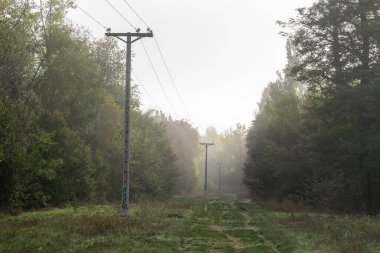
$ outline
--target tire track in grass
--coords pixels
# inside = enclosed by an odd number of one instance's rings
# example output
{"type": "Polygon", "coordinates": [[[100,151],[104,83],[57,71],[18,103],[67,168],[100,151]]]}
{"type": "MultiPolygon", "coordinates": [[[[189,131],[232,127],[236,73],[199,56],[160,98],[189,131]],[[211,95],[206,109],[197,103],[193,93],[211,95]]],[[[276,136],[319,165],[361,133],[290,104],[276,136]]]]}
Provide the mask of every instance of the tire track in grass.
{"type": "Polygon", "coordinates": [[[180,248],[180,252],[227,252],[269,252],[280,253],[275,244],[259,233],[260,229],[251,225],[252,217],[247,213],[247,209],[239,205],[239,202],[247,204],[245,200],[240,200],[236,198],[227,199],[225,198],[217,198],[209,202],[209,209],[207,213],[203,212],[200,208],[195,214],[192,221],[188,224],[189,232],[189,237],[184,240],[180,248]]]}
{"type": "Polygon", "coordinates": [[[240,214],[244,217],[245,221],[245,227],[247,228],[251,228],[255,231],[257,236],[262,240],[264,241],[265,245],[269,246],[273,251],[277,253],[281,253],[277,248],[275,244],[271,241],[266,238],[266,237],[259,233],[259,229],[255,227],[252,227],[249,225],[252,219],[252,218],[248,213],[244,212],[240,212],[240,214]]]}
{"type": "MultiPolygon", "coordinates": [[[[238,251],[240,251],[248,247],[247,246],[240,238],[231,235],[225,232],[227,232],[231,230],[231,229],[224,226],[214,224],[210,226],[210,229],[217,232],[221,234],[227,238],[229,243],[228,244],[234,249],[238,251]]],[[[234,201],[235,203],[235,199],[232,199],[228,205],[229,205],[231,210],[228,210],[228,206],[227,205],[223,205],[223,216],[229,212],[229,211],[233,211],[234,208],[235,210],[234,201]]]]}
{"type": "Polygon", "coordinates": [[[241,239],[237,237],[232,236],[224,232],[231,230],[223,226],[217,225],[213,225],[209,227],[211,228],[211,229],[223,235],[228,239],[229,243],[230,246],[235,249],[240,250],[244,249],[247,247],[241,239]]]}

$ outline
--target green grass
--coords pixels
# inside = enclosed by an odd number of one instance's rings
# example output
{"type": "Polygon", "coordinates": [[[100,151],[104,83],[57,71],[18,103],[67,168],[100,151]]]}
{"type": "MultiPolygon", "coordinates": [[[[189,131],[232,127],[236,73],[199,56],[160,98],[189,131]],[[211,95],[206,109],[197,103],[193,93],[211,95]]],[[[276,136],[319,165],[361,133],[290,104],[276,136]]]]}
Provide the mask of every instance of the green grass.
{"type": "Polygon", "coordinates": [[[60,209],[46,211],[25,213],[14,217],[4,217],[0,219],[0,252],[116,252],[158,252],[175,252],[179,247],[183,229],[175,217],[185,212],[188,206],[177,202],[133,205],[127,218],[120,214],[118,206],[96,206],[60,209]]]}
{"type": "Polygon", "coordinates": [[[131,205],[130,214],[126,217],[120,214],[118,206],[104,205],[57,209],[33,212],[27,212],[17,216],[0,215],[0,252],[222,252],[285,253],[289,252],[302,253],[306,252],[321,253],[337,252],[348,253],[361,253],[380,252],[380,219],[367,217],[354,217],[323,214],[274,212],[262,208],[246,200],[232,197],[211,198],[208,212],[203,211],[202,200],[177,199],[163,203],[135,203],[131,205]]]}

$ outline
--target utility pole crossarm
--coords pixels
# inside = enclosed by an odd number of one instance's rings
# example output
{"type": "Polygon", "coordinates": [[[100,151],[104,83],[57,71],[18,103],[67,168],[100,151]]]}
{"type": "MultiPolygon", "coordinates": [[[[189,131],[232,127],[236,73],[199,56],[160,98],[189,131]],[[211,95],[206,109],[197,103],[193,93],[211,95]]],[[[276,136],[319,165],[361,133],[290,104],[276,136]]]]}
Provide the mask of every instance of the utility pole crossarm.
{"type": "Polygon", "coordinates": [[[206,147],[211,146],[216,144],[212,143],[201,142],[200,145],[206,146],[208,146],[206,147]]]}
{"type": "Polygon", "coordinates": [[[104,34],[107,36],[118,37],[129,37],[127,36],[134,37],[141,37],[139,38],[148,37],[153,37],[153,32],[145,33],[108,33],[110,32],[104,34]]]}

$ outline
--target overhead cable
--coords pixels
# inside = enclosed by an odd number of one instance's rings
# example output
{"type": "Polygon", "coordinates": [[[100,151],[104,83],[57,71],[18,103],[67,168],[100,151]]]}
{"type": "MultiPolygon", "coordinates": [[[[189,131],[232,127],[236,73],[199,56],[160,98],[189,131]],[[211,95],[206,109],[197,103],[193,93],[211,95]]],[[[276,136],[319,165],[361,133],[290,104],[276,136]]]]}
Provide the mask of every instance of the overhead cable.
{"type": "Polygon", "coordinates": [[[99,25],[105,29],[107,29],[107,27],[99,21],[92,16],[78,5],[75,6],[79,9],[91,19],[97,23],[99,25]]]}
{"type": "Polygon", "coordinates": [[[170,78],[172,84],[179,99],[186,113],[189,118],[190,120],[191,118],[191,116],[187,109],[181,96],[174,81],[173,77],[170,70],[169,69],[163,54],[161,49],[157,41],[156,37],[154,37],[154,40],[156,45],[158,49],[162,60],[170,78]]]}
{"type": "Polygon", "coordinates": [[[135,30],[137,30],[137,28],[130,23],[115,7],[107,0],[105,0],[108,4],[114,11],[118,13],[118,15],[122,18],[135,30]]]}
{"type": "Polygon", "coordinates": [[[164,93],[167,100],[171,107],[177,118],[179,118],[174,106],[173,105],[166,92],[160,79],[157,71],[150,57],[142,40],[141,39],[141,43],[146,55],[153,70],[160,86],[163,92],[164,93]]]}
{"type": "Polygon", "coordinates": [[[154,106],[158,108],[157,104],[152,97],[148,91],[140,80],[139,78],[133,70],[132,72],[134,76],[137,81],[137,82],[143,89],[149,99],[154,106]]]}
{"type": "MultiPolygon", "coordinates": [[[[171,73],[167,64],[165,58],[161,49],[156,38],[154,36],[155,43],[159,51],[159,53],[164,64],[166,71],[167,71],[170,78],[171,82],[178,97],[184,110],[186,113],[189,119],[191,119],[191,116],[178,90],[172,74],[171,73]]],[[[144,24],[149,30],[150,28],[149,26],[139,14],[131,5],[127,0],[123,0],[124,2],[136,15],[144,24]]],[[[149,58],[150,58],[143,43],[142,42],[145,51],[148,57],[149,58]]],[[[156,70],[155,72],[156,76],[158,76],[156,70]]],[[[153,66],[151,59],[150,61],[152,66],[153,66]]],[[[165,90],[164,93],[166,94],[165,90]]],[[[169,102],[170,104],[172,103],[170,102],[169,102]]],[[[161,86],[161,81],[160,84],[161,86]]]]}
{"type": "Polygon", "coordinates": [[[144,24],[147,28],[151,28],[150,27],[135,10],[128,2],[129,1],[123,0],[126,4],[136,15],[144,24]]]}

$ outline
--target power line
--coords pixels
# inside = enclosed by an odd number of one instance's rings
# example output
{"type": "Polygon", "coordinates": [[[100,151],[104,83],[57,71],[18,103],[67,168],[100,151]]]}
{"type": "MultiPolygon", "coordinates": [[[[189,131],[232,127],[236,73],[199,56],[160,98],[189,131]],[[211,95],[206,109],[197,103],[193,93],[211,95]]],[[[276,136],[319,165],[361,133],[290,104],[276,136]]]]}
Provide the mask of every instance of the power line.
{"type": "Polygon", "coordinates": [[[125,0],[123,0],[126,4],[136,15],[144,24],[147,28],[151,28],[150,27],[142,18],[129,3],[125,0]]]}
{"type": "Polygon", "coordinates": [[[143,89],[147,96],[154,106],[158,108],[157,104],[152,97],[148,91],[138,77],[134,71],[132,71],[133,74],[138,83],[143,89]]]}
{"type": "MultiPolygon", "coordinates": [[[[161,57],[165,67],[169,75],[171,82],[174,87],[176,93],[189,119],[191,119],[190,113],[189,113],[177,88],[172,75],[169,69],[160,47],[156,39],[154,38],[161,57]]],[[[144,50],[147,56],[151,66],[162,89],[167,99],[177,118],[178,118],[178,115],[176,111],[163,86],[155,67],[143,42],[141,41],[144,50]]],[[[129,3],[127,0],[123,0],[124,2],[135,14],[144,24],[149,30],[150,30],[149,26],[133,7],[129,3]]],[[[128,23],[128,24],[136,30],[138,30],[118,11],[108,0],[104,0],[128,23]]],[[[147,91],[144,86],[142,86],[144,90],[148,95],[149,99],[153,102],[154,101],[147,91]]],[[[137,79],[139,78],[135,75],[137,79]]]]}
{"type": "Polygon", "coordinates": [[[105,0],[112,9],[117,12],[119,16],[123,18],[134,30],[137,30],[137,28],[130,23],[115,7],[107,0],[105,0]]]}
{"type": "Polygon", "coordinates": [[[174,106],[173,105],[166,92],[160,79],[155,67],[154,67],[153,63],[143,42],[142,40],[141,43],[145,52],[146,55],[153,70],[160,86],[163,91],[164,95],[165,93],[166,98],[170,105],[177,118],[179,118],[174,106]]]}
{"type": "Polygon", "coordinates": [[[188,115],[189,119],[191,119],[191,116],[187,109],[179,92],[175,83],[172,75],[169,69],[165,59],[163,55],[162,51],[158,43],[158,42],[154,36],[154,40],[156,45],[158,49],[163,62],[166,69],[170,78],[172,84],[179,99],[187,115],[188,115]]]}
{"type": "MultiPolygon", "coordinates": [[[[156,45],[158,49],[163,62],[167,72],[170,78],[171,82],[174,87],[176,93],[189,119],[191,119],[191,116],[185,105],[183,100],[179,92],[175,83],[172,75],[169,69],[162,51],[160,47],[156,38],[154,36],[154,40],[156,45]]],[[[131,5],[132,4],[129,4],[127,0],[123,0],[125,3],[136,15],[145,25],[148,29],[150,27],[131,5]]]]}
{"type": "Polygon", "coordinates": [[[92,16],[78,5],[75,6],[77,7],[90,18],[94,21],[99,25],[105,29],[107,29],[107,27],[99,21],[92,16]]]}
{"type": "MultiPolygon", "coordinates": [[[[158,105],[154,100],[146,88],[140,80],[134,71],[132,71],[133,74],[135,78],[140,85],[143,89],[146,94],[154,106],[155,106],[156,110],[159,110],[159,106],[158,105]]],[[[184,129],[186,133],[187,133],[189,137],[192,137],[192,135],[185,125],[184,127],[181,123],[183,122],[180,122],[179,126],[183,129],[184,129]]],[[[173,125],[176,129],[178,129],[178,125],[173,122],[169,120],[168,121],[169,123],[173,125]]]]}

